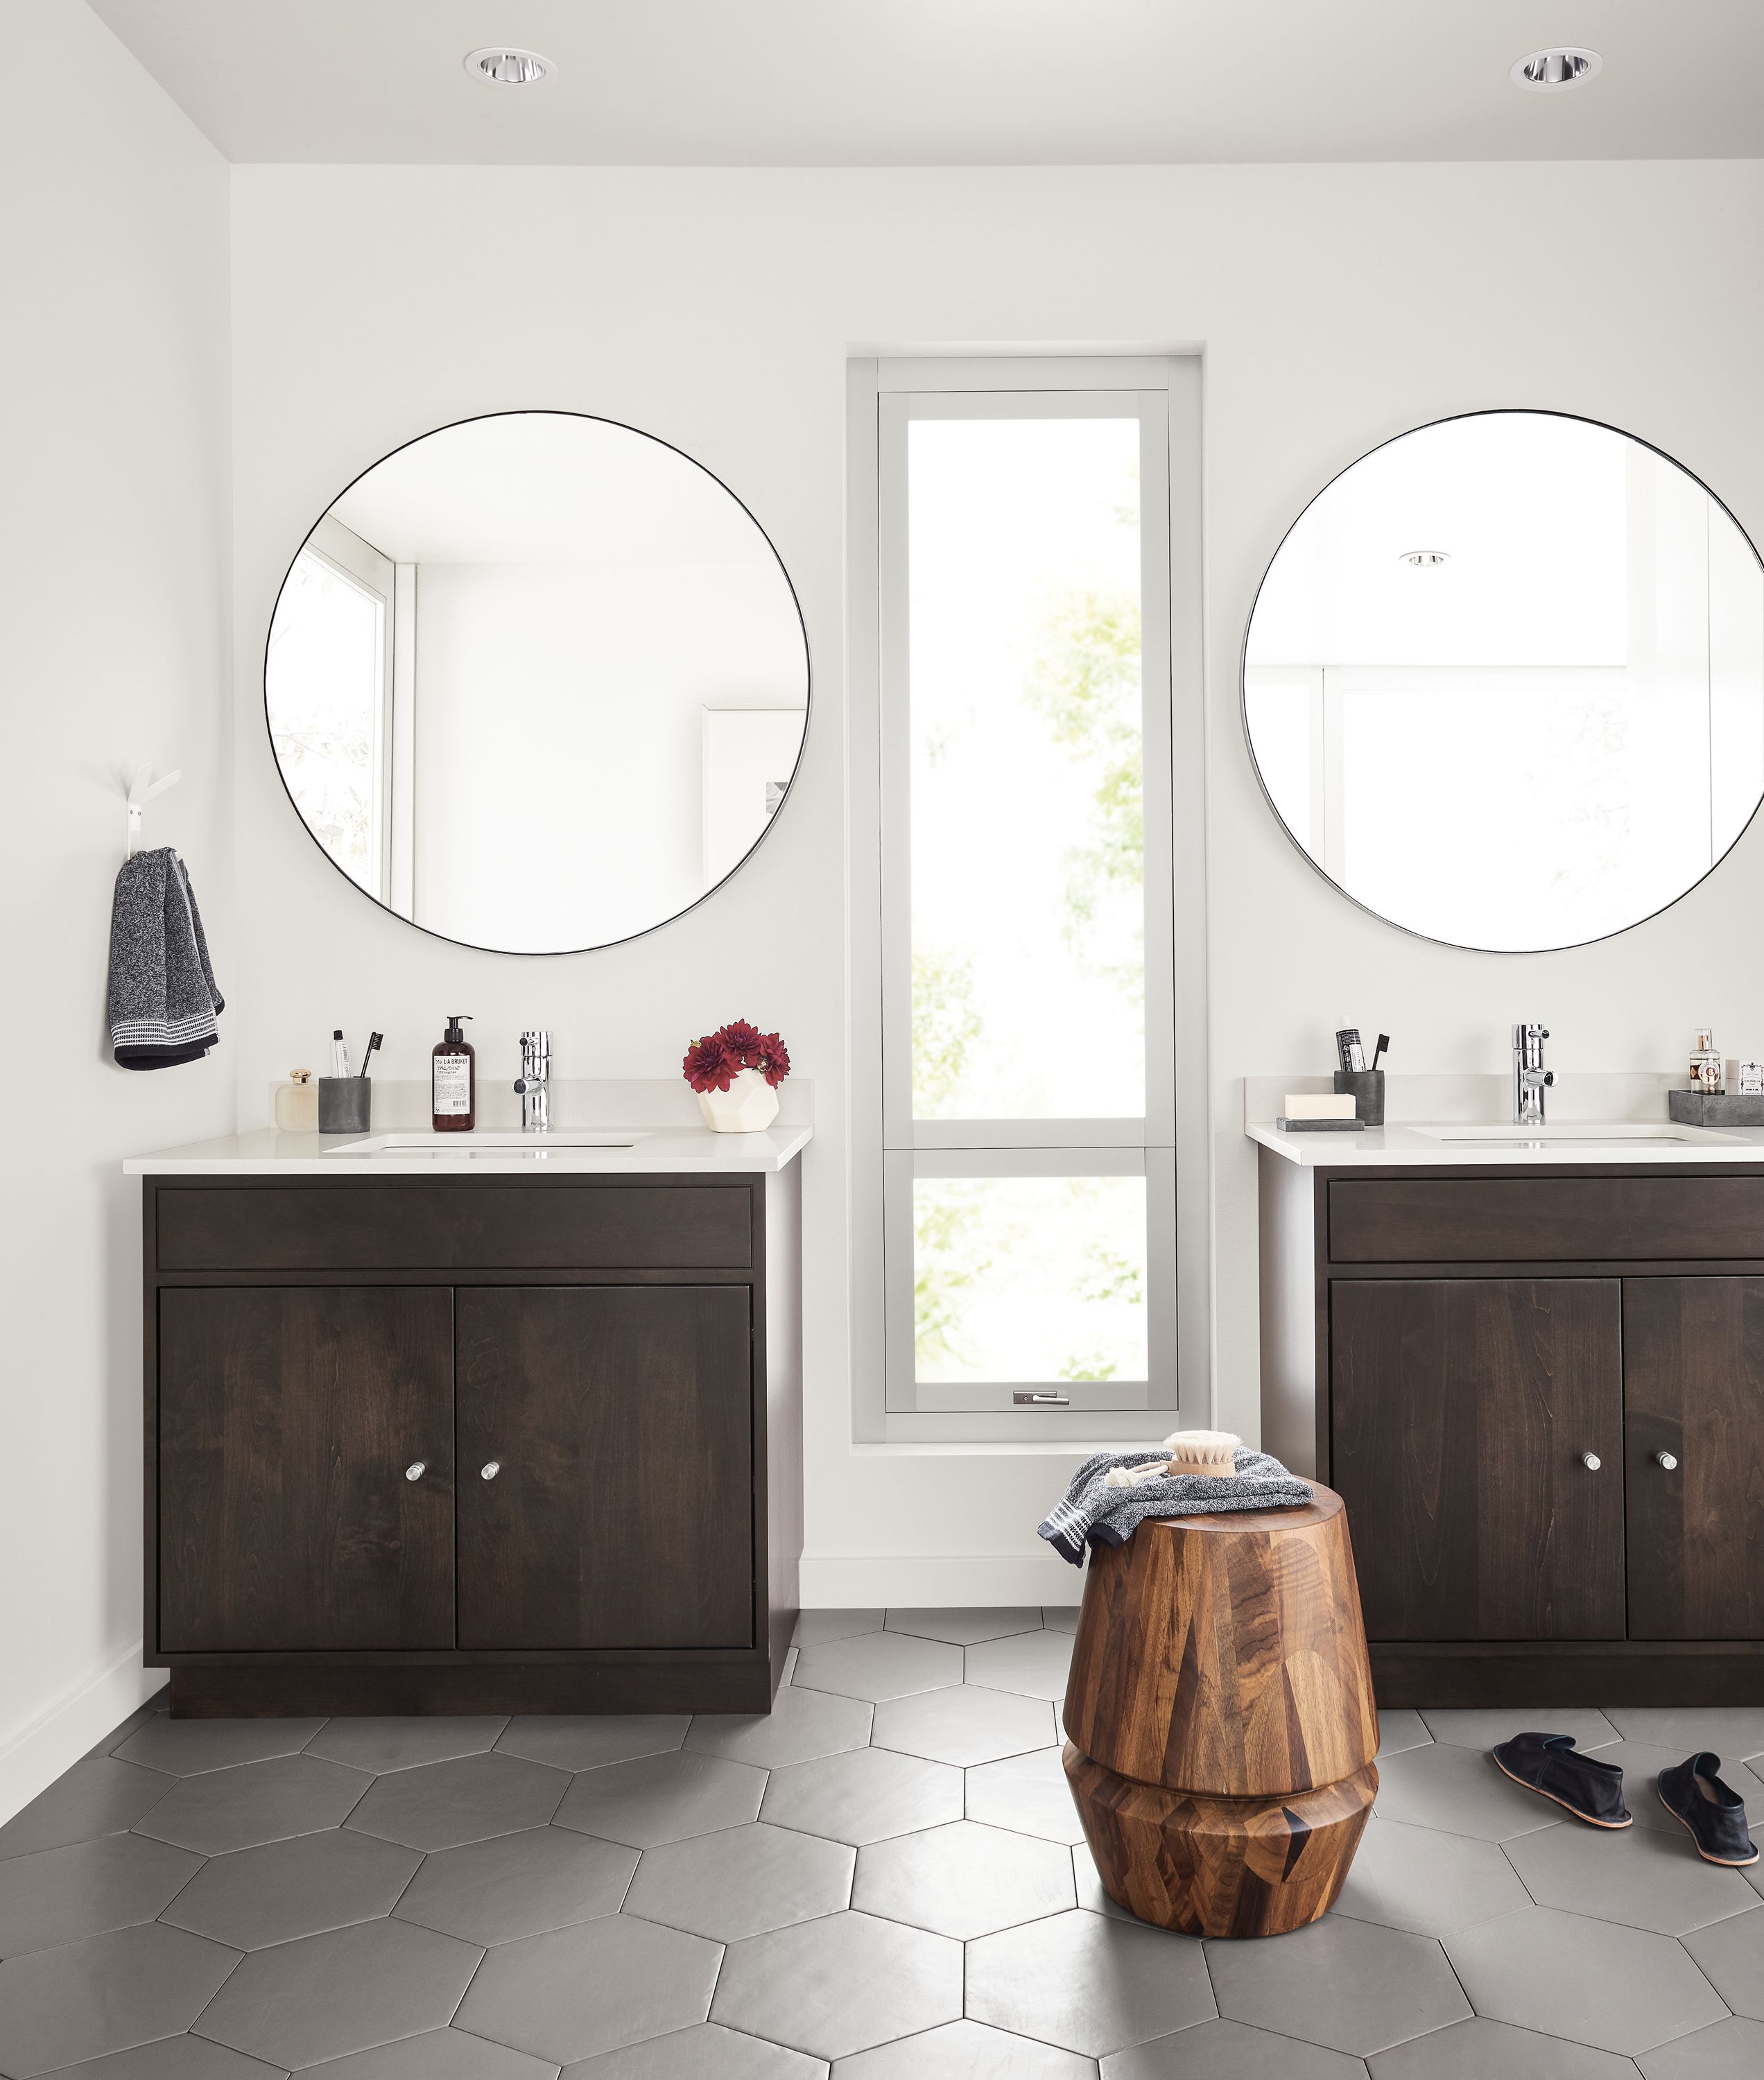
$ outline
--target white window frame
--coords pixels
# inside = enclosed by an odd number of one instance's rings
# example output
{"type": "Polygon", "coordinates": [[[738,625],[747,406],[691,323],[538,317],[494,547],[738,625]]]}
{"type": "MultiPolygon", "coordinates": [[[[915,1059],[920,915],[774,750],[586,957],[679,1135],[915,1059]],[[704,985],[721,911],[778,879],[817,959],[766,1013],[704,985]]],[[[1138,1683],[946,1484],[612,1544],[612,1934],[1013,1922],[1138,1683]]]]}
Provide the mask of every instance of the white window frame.
{"type": "Polygon", "coordinates": [[[1212,1403],[1205,1006],[1204,853],[1200,619],[1199,365],[1194,356],[860,360],[850,365],[850,774],[851,832],[854,1434],[861,1441],[1072,1441],[1144,1436],[1166,1418],[1202,1420],[1212,1403]],[[907,792],[909,760],[905,680],[905,464],[907,425],[911,418],[1086,415],[1135,416],[1140,426],[1146,858],[1146,1114],[1144,1119],[914,1122],[910,1097],[907,792]],[[1064,1405],[1018,1406],[1012,1397],[1047,1382],[944,1388],[915,1381],[913,1359],[911,1179],[916,1175],[1105,1176],[1144,1175],[1148,1189],[1148,1381],[1057,1382],[1064,1405]]]}
{"type": "Polygon", "coordinates": [[[320,519],[304,545],[304,551],[331,567],[346,582],[376,603],[380,655],[376,677],[373,771],[370,784],[374,806],[372,883],[366,891],[377,901],[392,904],[398,860],[395,835],[394,749],[400,736],[393,720],[397,704],[395,673],[401,648],[398,642],[399,603],[396,564],[380,551],[329,513],[320,519]]]}

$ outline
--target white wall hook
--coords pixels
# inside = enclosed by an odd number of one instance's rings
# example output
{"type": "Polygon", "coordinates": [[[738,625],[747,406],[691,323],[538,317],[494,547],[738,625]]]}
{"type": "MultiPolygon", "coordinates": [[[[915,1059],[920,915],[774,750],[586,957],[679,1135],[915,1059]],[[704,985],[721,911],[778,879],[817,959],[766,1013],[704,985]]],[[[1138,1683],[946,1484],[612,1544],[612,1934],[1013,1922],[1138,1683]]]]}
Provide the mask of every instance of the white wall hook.
{"type": "Polygon", "coordinates": [[[174,770],[156,781],[152,778],[153,768],[150,763],[141,766],[134,774],[126,796],[126,839],[125,858],[132,858],[141,847],[142,837],[142,811],[145,803],[174,786],[181,779],[181,769],[174,770]]]}

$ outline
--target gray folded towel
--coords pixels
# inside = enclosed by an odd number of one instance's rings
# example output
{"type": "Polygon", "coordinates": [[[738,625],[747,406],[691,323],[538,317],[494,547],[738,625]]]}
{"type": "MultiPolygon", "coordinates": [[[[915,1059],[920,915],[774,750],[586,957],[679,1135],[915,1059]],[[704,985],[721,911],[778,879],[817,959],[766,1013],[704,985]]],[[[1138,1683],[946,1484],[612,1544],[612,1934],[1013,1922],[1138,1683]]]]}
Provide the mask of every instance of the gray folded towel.
{"type": "Polygon", "coordinates": [[[163,848],[138,852],[127,860],[118,875],[113,904],[109,960],[108,1019],[116,1061],[126,1069],[149,1070],[199,1059],[216,1043],[216,1014],[225,1007],[212,971],[202,925],[186,870],[174,849],[163,848]]]}
{"type": "Polygon", "coordinates": [[[1086,1460],[1074,1475],[1062,1500],[1038,1527],[1038,1534],[1073,1565],[1082,1566],[1086,1544],[1119,1547],[1145,1519],[1214,1512],[1253,1511],[1305,1506],[1314,1499],[1311,1487],[1270,1455],[1241,1449],[1233,1453],[1236,1475],[1226,1478],[1197,1474],[1146,1479],[1132,1487],[1110,1486],[1107,1477],[1115,1467],[1130,1467],[1170,1458],[1168,1446],[1120,1453],[1098,1453],[1086,1460]]]}

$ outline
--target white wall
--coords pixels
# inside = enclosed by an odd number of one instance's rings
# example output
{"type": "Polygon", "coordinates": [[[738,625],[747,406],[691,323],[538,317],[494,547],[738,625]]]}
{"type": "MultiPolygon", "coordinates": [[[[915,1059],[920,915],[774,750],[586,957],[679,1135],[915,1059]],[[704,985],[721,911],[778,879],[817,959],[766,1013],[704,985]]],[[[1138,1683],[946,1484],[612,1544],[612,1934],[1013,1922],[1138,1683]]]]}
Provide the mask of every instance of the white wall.
{"type": "Polygon", "coordinates": [[[6,792],[0,851],[13,1099],[6,1126],[0,1450],[0,1818],[30,1797],[163,1680],[141,1670],[141,1251],[138,1186],[119,1174],[124,1155],[225,1130],[234,1105],[231,1011],[222,1017],[223,1045],[203,1063],[144,1074],[116,1068],[103,1042],[111,884],[124,853],[124,776],[139,762],[183,769],[183,784],[148,809],[147,843],[178,845],[190,866],[222,986],[231,997],[237,976],[228,906],[228,173],[220,157],[83,6],[46,0],[7,7],[6,65],[0,73],[0,182],[7,230],[0,364],[7,427],[0,530],[0,685],[4,689],[6,792]]]}
{"type": "Polygon", "coordinates": [[[691,1036],[737,1013],[781,1030],[817,1089],[818,1136],[806,1160],[808,1600],[918,1602],[1072,1596],[1077,1579],[1038,1549],[1031,1528],[1060,1479],[1060,1462],[1036,1454],[852,1447],[848,1390],[844,1092],[848,1074],[874,1075],[874,1027],[846,1021],[842,950],[842,426],[845,358],[854,350],[1198,348],[1205,351],[1209,845],[1218,1420],[1253,1436],[1257,1426],[1255,1168],[1240,1130],[1241,1076],[1328,1067],[1329,1030],[1342,1017],[1393,1034],[1393,1069],[1498,1070],[1512,1019],[1545,1017],[1558,1071],[1669,1067],[1703,1019],[1732,1051],[1764,1050],[1764,828],[1754,829],[1706,887],[1640,930],[1574,953],[1514,957],[1467,954],[1408,937],[1352,908],[1321,881],[1274,823],[1253,775],[1239,723],[1237,676],[1244,622],[1262,567],[1296,511],[1334,470],[1400,428],[1476,405],[1551,405],[1610,420],[1678,456],[1764,537],[1764,169],[1699,164],[812,172],[250,167],[234,175],[238,756],[241,906],[258,929],[237,973],[243,1092],[312,1057],[334,1023],[387,1031],[388,1074],[418,1076],[447,1009],[472,1009],[485,1078],[514,1074],[518,1030],[548,1025],[565,1076],[668,1075],[691,1036]],[[515,404],[570,407],[623,418],[682,447],[729,483],[770,531],[804,603],[816,676],[805,765],[767,844],[718,898],[656,935],[603,954],[547,961],[461,953],[380,916],[324,864],[282,800],[260,725],[261,640],[279,577],[313,518],[365,463],[429,426],[515,404]]]}

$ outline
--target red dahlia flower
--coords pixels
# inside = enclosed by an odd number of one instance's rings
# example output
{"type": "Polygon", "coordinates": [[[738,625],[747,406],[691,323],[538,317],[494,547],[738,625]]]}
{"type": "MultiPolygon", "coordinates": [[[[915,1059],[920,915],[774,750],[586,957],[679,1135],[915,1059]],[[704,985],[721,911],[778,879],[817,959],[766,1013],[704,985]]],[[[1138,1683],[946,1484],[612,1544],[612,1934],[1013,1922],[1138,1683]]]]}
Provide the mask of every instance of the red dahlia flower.
{"type": "Polygon", "coordinates": [[[731,1055],[720,1034],[704,1036],[690,1047],[682,1063],[682,1074],[694,1091],[702,1092],[713,1089],[726,1092],[743,1065],[738,1055],[731,1055]]]}
{"type": "Polygon", "coordinates": [[[758,1052],[762,1044],[762,1036],[755,1027],[747,1021],[737,1020],[724,1025],[715,1037],[721,1041],[726,1050],[745,1067],[757,1067],[758,1052]]]}
{"type": "Polygon", "coordinates": [[[750,1066],[756,1067],[763,1074],[767,1083],[775,1088],[790,1074],[791,1065],[788,1053],[779,1034],[774,1034],[760,1037],[756,1050],[748,1059],[750,1066]]]}

